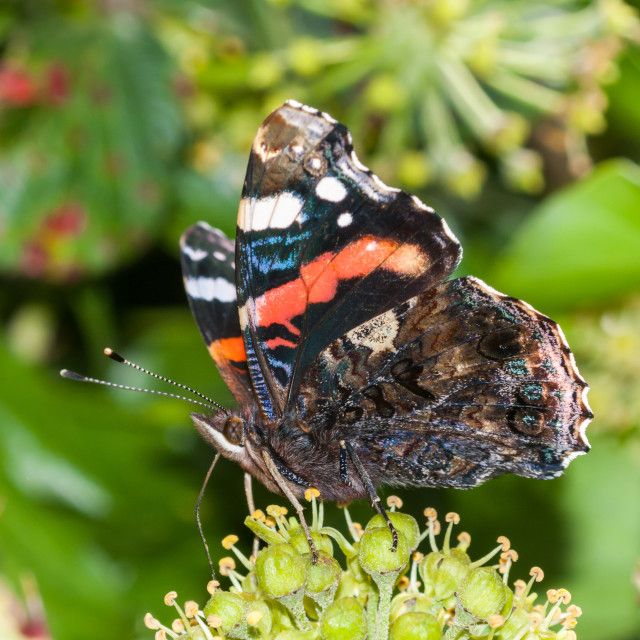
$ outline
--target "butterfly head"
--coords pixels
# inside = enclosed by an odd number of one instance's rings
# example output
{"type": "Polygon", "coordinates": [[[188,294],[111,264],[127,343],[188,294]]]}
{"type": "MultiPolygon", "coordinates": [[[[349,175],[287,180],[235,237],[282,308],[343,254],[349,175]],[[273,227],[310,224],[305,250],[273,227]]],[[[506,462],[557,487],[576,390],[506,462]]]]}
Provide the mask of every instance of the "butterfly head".
{"type": "Polygon", "coordinates": [[[240,465],[242,469],[255,477],[271,490],[278,491],[277,487],[266,469],[259,453],[260,447],[253,420],[234,413],[220,413],[205,415],[192,412],[191,417],[194,424],[201,437],[226,458],[240,465]]]}

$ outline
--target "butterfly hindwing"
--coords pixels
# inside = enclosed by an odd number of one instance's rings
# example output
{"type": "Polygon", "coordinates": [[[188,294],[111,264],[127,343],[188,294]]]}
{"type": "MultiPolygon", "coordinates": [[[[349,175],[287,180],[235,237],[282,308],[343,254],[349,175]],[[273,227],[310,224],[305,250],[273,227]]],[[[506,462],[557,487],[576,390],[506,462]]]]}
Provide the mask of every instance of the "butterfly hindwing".
{"type": "Polygon", "coordinates": [[[191,310],[209,351],[225,381],[239,402],[253,404],[253,398],[247,366],[246,356],[239,323],[235,279],[235,244],[220,231],[203,222],[199,222],[188,229],[181,238],[181,261],[185,288],[191,310]]]}
{"type": "Polygon", "coordinates": [[[584,431],[591,415],[586,399],[586,388],[558,325],[523,302],[503,295],[474,278],[462,278],[444,283],[355,328],[323,350],[304,375],[296,405],[300,424],[306,424],[312,437],[335,449],[340,439],[351,441],[376,484],[470,487],[504,472],[545,479],[559,475],[573,457],[589,450],[584,431]]]}
{"type": "Polygon", "coordinates": [[[438,284],[453,271],[460,258],[460,246],[441,218],[415,197],[385,185],[356,159],[348,130],[327,115],[290,101],[271,114],[260,128],[251,153],[238,216],[237,255],[237,281],[241,324],[253,385],[265,416],[272,420],[284,418],[296,394],[301,374],[325,346],[361,323],[438,284]]]}

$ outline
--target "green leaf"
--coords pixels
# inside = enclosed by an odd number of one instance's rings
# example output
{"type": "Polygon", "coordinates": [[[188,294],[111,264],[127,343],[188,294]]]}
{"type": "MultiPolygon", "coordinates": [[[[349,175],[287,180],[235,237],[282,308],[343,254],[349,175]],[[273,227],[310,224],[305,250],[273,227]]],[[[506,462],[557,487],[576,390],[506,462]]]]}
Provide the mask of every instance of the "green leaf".
{"type": "Polygon", "coordinates": [[[566,474],[562,496],[564,516],[571,524],[570,532],[571,538],[565,549],[569,586],[574,601],[582,607],[583,615],[579,620],[578,633],[581,640],[597,640],[604,637],[615,638],[635,638],[640,630],[637,597],[632,578],[640,553],[640,517],[637,510],[640,500],[640,457],[636,448],[621,446],[609,437],[592,438],[593,449],[587,456],[573,464],[566,474]]]}
{"type": "Polygon", "coordinates": [[[497,262],[491,281],[494,286],[544,308],[565,309],[611,299],[637,290],[640,279],[640,166],[625,160],[614,160],[601,165],[587,178],[550,198],[534,211],[514,236],[504,255],[497,262]]]}

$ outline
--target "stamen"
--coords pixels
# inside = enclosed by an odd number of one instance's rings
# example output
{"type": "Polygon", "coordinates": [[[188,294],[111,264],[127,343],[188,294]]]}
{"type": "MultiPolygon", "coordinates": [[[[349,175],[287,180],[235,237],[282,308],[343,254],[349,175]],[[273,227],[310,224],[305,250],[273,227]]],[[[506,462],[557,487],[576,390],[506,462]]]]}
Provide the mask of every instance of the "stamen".
{"type": "Polygon", "coordinates": [[[390,495],[386,501],[388,506],[392,512],[403,507],[403,502],[400,497],[394,495],[390,495]]]}
{"type": "Polygon", "coordinates": [[[445,516],[445,520],[448,524],[443,543],[443,550],[447,555],[450,551],[450,542],[452,531],[454,524],[458,524],[460,521],[460,517],[458,513],[452,512],[448,512],[445,516]]]}
{"type": "Polygon", "coordinates": [[[222,546],[227,550],[232,550],[232,551],[247,570],[250,571],[254,568],[250,560],[235,546],[239,539],[237,535],[231,534],[224,537],[222,541],[222,546]]]}
{"type": "Polygon", "coordinates": [[[176,591],[169,591],[164,597],[164,604],[167,606],[174,606],[178,595],[176,591]]]}
{"type": "Polygon", "coordinates": [[[471,537],[469,533],[464,531],[457,535],[458,546],[461,550],[466,551],[469,547],[471,543],[471,537]]]}
{"type": "Polygon", "coordinates": [[[161,623],[149,612],[147,612],[144,617],[144,623],[147,628],[151,630],[156,630],[161,627],[161,623]]]}
{"type": "Polygon", "coordinates": [[[229,550],[239,541],[239,537],[233,534],[229,534],[223,538],[222,543],[221,543],[224,549],[229,550]]]}
{"type": "Polygon", "coordinates": [[[194,601],[190,600],[185,602],[184,608],[185,614],[189,619],[193,618],[197,615],[199,608],[198,603],[194,601]]]}
{"type": "Polygon", "coordinates": [[[219,581],[214,579],[215,580],[210,580],[207,585],[207,592],[211,595],[213,595],[219,587],[220,586],[220,582],[219,581]]]}

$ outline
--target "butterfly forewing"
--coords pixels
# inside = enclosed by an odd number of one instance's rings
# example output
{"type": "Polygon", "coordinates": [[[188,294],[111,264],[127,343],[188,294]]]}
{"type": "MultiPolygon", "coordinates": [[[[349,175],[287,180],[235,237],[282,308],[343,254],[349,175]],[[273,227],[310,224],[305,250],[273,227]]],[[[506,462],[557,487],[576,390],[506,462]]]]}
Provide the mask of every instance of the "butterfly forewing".
{"type": "Polygon", "coordinates": [[[199,222],[188,229],[181,238],[181,261],[185,288],[190,307],[209,351],[225,381],[238,401],[244,404],[253,402],[245,352],[239,323],[235,279],[235,244],[220,231],[203,222],[199,222]]]}
{"type": "Polygon", "coordinates": [[[354,327],[439,283],[453,271],[460,258],[460,245],[439,216],[413,196],[386,186],[355,158],[347,129],[323,113],[289,102],[270,115],[261,126],[252,149],[238,217],[237,260],[240,315],[251,376],[264,413],[270,419],[282,418],[290,409],[302,373],[325,346],[354,327]]]}

